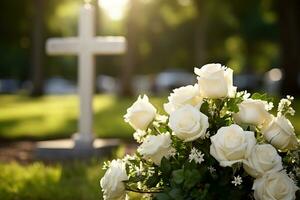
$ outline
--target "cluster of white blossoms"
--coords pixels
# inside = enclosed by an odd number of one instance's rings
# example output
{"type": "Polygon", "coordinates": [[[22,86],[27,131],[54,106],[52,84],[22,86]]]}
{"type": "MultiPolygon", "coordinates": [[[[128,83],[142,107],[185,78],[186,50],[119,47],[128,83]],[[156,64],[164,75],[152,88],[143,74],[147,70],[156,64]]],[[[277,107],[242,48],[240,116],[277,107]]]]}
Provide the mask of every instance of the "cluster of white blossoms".
{"type": "MultiPolygon", "coordinates": [[[[136,151],[142,158],[159,167],[163,158],[168,159],[176,154],[176,149],[174,145],[174,140],[179,140],[186,144],[210,138],[210,147],[206,154],[195,147],[191,147],[188,160],[197,164],[205,163],[204,156],[212,156],[218,162],[221,167],[233,167],[237,164],[243,167],[246,173],[254,178],[253,188],[255,200],[269,200],[273,199],[292,200],[296,198],[295,193],[298,189],[293,180],[285,173],[281,157],[278,152],[284,152],[299,148],[299,143],[291,122],[286,118],[286,114],[294,114],[294,110],[290,106],[292,98],[283,99],[279,104],[277,116],[272,115],[269,111],[274,107],[272,103],[262,100],[252,98],[245,92],[242,101],[238,105],[238,112],[232,112],[232,123],[214,130],[210,129],[210,118],[200,111],[204,101],[237,97],[236,87],[233,86],[233,70],[218,64],[208,64],[194,70],[198,80],[198,84],[181,87],[173,91],[168,98],[168,102],[163,105],[168,116],[159,115],[156,108],[150,102],[146,95],[138,97],[137,101],[128,109],[124,118],[135,130],[134,137],[140,145],[136,151]],[[258,143],[256,134],[260,134],[263,141],[258,143]],[[166,127],[160,129],[161,125],[166,127]]],[[[101,186],[104,193],[104,199],[124,199],[125,183],[128,177],[122,160],[113,160],[101,181],[101,186]]],[[[231,183],[237,186],[243,183],[242,178],[237,174],[231,183]]],[[[215,173],[216,169],[209,165],[209,173],[215,173]]],[[[141,171],[142,167],[136,171],[141,171]]]]}
{"type": "Polygon", "coordinates": [[[196,163],[201,164],[203,161],[204,163],[204,154],[200,151],[195,148],[193,148],[192,147],[191,152],[189,156],[189,160],[190,162],[193,161],[196,163]]]}

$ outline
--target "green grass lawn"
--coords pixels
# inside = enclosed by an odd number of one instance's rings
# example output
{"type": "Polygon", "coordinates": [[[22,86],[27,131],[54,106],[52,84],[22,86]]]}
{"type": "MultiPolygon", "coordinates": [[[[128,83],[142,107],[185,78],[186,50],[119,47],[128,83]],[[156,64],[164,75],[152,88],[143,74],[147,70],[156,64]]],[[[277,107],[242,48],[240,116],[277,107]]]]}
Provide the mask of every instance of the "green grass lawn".
{"type": "MultiPolygon", "coordinates": [[[[35,162],[30,164],[24,165],[15,162],[9,163],[0,163],[0,199],[3,200],[102,200],[102,193],[100,185],[100,180],[104,174],[102,167],[102,162],[94,160],[88,161],[77,161],[65,163],[47,164],[40,162],[35,162]]],[[[136,193],[129,193],[131,200],[140,200],[141,196],[136,193]]]]}
{"type": "MultiPolygon", "coordinates": [[[[73,95],[61,96],[47,96],[35,99],[26,96],[14,95],[0,95],[0,138],[10,140],[20,140],[24,139],[37,140],[60,138],[70,137],[70,136],[77,131],[78,105],[78,101],[77,96],[73,95]]],[[[94,131],[97,137],[110,138],[118,137],[119,138],[129,139],[132,137],[133,129],[123,121],[123,116],[126,112],[126,110],[136,99],[126,99],[108,95],[96,95],[94,98],[94,109],[95,113],[94,118],[94,131]]],[[[151,102],[160,108],[162,107],[163,99],[159,98],[151,98],[151,102]]]]}
{"type": "Polygon", "coordinates": [[[0,163],[0,200],[21,200],[25,199],[36,200],[92,200],[102,199],[102,197],[99,181],[103,174],[100,163],[93,161],[86,163],[81,162],[50,165],[46,165],[38,162],[24,166],[17,163],[0,163]]]}
{"type": "MultiPolygon", "coordinates": [[[[16,95],[0,95],[0,138],[10,140],[20,140],[24,139],[39,140],[70,137],[73,133],[77,132],[78,100],[75,95],[61,96],[47,96],[35,99],[26,96],[16,95]]],[[[94,98],[94,109],[95,113],[94,118],[94,131],[97,137],[108,138],[118,138],[129,139],[132,137],[133,129],[123,121],[123,116],[126,112],[126,110],[136,99],[126,99],[108,95],[96,95],[94,98]]],[[[296,116],[291,119],[295,127],[298,134],[300,130],[300,99],[295,103],[296,116]]],[[[164,98],[151,98],[150,101],[162,111],[162,104],[168,99],[164,98]]]]}

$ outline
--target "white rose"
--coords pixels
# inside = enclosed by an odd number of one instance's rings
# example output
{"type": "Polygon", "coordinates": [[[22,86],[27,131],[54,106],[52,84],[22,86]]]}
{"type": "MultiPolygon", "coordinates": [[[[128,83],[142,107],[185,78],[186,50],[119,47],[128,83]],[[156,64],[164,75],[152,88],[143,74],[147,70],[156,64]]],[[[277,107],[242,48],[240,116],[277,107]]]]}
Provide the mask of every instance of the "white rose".
{"type": "Polygon", "coordinates": [[[148,98],[145,94],[142,99],[140,95],[137,100],[131,107],[127,109],[127,112],[125,116],[124,115],[125,121],[126,122],[127,122],[136,130],[146,130],[149,125],[154,119],[156,115],[156,110],[154,106],[150,103],[148,98]]]}
{"type": "Polygon", "coordinates": [[[233,86],[233,70],[225,67],[220,64],[218,64],[212,63],[214,64],[208,64],[204,65],[201,69],[197,68],[194,69],[195,74],[198,75],[198,82],[200,89],[200,93],[202,97],[207,98],[233,97],[236,91],[236,87],[233,86]]]}
{"type": "Polygon", "coordinates": [[[297,138],[295,134],[294,128],[290,121],[286,118],[284,116],[281,116],[277,117],[273,117],[271,121],[264,128],[263,126],[262,132],[266,140],[270,143],[275,147],[281,150],[294,149],[299,145],[297,138]]]}
{"type": "Polygon", "coordinates": [[[249,124],[257,126],[263,124],[269,117],[270,119],[270,115],[267,110],[267,102],[260,100],[249,99],[245,99],[240,105],[239,103],[239,112],[234,114],[233,116],[235,121],[239,124],[249,124]]]}
{"type": "Polygon", "coordinates": [[[272,145],[268,144],[264,144],[260,145],[255,145],[249,157],[244,163],[244,168],[247,173],[255,178],[260,177],[267,173],[277,172],[283,169],[281,156],[277,153],[277,151],[272,145]]]}
{"type": "Polygon", "coordinates": [[[165,104],[164,103],[164,108],[167,113],[170,114],[174,111],[180,108],[184,105],[189,104],[198,108],[200,108],[200,107],[202,103],[202,99],[200,96],[199,88],[198,84],[193,85],[190,85],[178,88],[173,90],[173,91],[168,98],[169,102],[165,104]]]}
{"type": "Polygon", "coordinates": [[[196,108],[188,104],[183,106],[177,110],[171,113],[169,120],[169,126],[177,137],[185,141],[186,142],[192,141],[205,136],[207,128],[209,127],[208,118],[207,116],[202,113],[196,108]]]}
{"type": "Polygon", "coordinates": [[[253,186],[255,200],[295,200],[296,198],[295,192],[299,189],[295,184],[285,173],[281,172],[274,172],[276,173],[267,174],[264,176],[260,178],[255,180],[253,186]]]}
{"type": "Polygon", "coordinates": [[[164,157],[168,158],[171,154],[172,150],[171,144],[172,142],[171,138],[170,133],[163,133],[165,134],[157,135],[150,135],[146,137],[144,141],[139,147],[137,151],[146,159],[151,159],[156,165],[160,165],[161,159],[164,157]]]}
{"type": "Polygon", "coordinates": [[[103,177],[100,182],[100,184],[102,188],[104,200],[121,200],[125,199],[126,194],[125,190],[125,186],[123,182],[124,181],[128,180],[128,177],[126,171],[125,164],[121,161],[123,160],[117,159],[119,160],[113,160],[110,164],[110,166],[103,177]]]}
{"type": "Polygon", "coordinates": [[[252,149],[256,143],[256,140],[253,132],[248,131],[244,131],[241,127],[233,123],[232,125],[225,127],[220,128],[215,135],[212,136],[211,139],[210,153],[215,159],[219,161],[220,165],[224,167],[231,166],[235,163],[244,161],[248,158],[250,154],[252,149]]]}

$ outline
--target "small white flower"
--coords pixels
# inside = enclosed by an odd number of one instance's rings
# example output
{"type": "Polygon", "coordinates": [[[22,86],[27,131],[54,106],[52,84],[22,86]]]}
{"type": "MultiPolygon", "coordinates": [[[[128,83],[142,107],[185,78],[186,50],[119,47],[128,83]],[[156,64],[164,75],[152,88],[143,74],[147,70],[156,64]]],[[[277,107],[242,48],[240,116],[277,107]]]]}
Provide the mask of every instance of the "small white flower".
{"type": "Polygon", "coordinates": [[[294,100],[294,97],[289,95],[287,95],[287,99],[291,101],[294,100]]]}
{"type": "Polygon", "coordinates": [[[195,161],[195,163],[201,164],[204,160],[204,154],[200,151],[193,147],[191,150],[191,152],[189,156],[189,162],[195,161]]]}
{"type": "Polygon", "coordinates": [[[105,170],[107,170],[110,166],[110,161],[104,161],[102,169],[105,170]]]}
{"type": "Polygon", "coordinates": [[[231,183],[235,185],[235,186],[240,185],[241,185],[243,181],[242,178],[238,175],[239,176],[234,176],[234,179],[231,183]]]}
{"type": "Polygon", "coordinates": [[[272,110],[274,106],[273,102],[268,102],[266,106],[266,108],[268,111],[272,110]]]}
{"type": "Polygon", "coordinates": [[[216,170],[213,166],[209,166],[208,169],[211,174],[214,174],[212,173],[216,172],[216,170]]]}
{"type": "Polygon", "coordinates": [[[205,135],[205,139],[208,138],[210,138],[210,132],[208,131],[205,135]]]}
{"type": "Polygon", "coordinates": [[[238,97],[243,97],[244,100],[250,98],[251,94],[249,93],[245,90],[243,91],[237,92],[236,95],[238,97]]]}
{"type": "Polygon", "coordinates": [[[155,120],[159,122],[160,123],[166,123],[168,119],[168,116],[164,115],[161,115],[157,114],[155,120]]]}
{"type": "Polygon", "coordinates": [[[284,115],[289,114],[293,116],[295,114],[295,110],[291,107],[291,104],[294,99],[293,97],[288,95],[286,99],[285,98],[281,99],[278,105],[278,114],[276,115],[280,116],[284,115]]]}
{"type": "Polygon", "coordinates": [[[134,160],[135,158],[135,156],[129,155],[128,154],[126,155],[125,156],[122,160],[124,161],[122,162],[128,163],[130,159],[131,160],[134,160]]]}
{"type": "Polygon", "coordinates": [[[133,135],[134,139],[139,143],[142,143],[144,138],[146,135],[147,134],[146,131],[141,130],[137,130],[133,135]]]}
{"type": "Polygon", "coordinates": [[[152,123],[154,127],[159,127],[160,125],[161,124],[157,121],[153,121],[153,123],[152,123]]]}
{"type": "Polygon", "coordinates": [[[147,172],[149,175],[149,176],[153,176],[151,175],[155,174],[155,168],[153,167],[148,167],[147,172]]]}
{"type": "Polygon", "coordinates": [[[170,157],[174,157],[176,154],[177,153],[175,148],[171,148],[169,151],[169,153],[170,157]]]}
{"type": "Polygon", "coordinates": [[[139,176],[142,175],[142,174],[144,170],[143,164],[141,161],[139,164],[139,167],[135,166],[135,170],[137,175],[139,176]]]}

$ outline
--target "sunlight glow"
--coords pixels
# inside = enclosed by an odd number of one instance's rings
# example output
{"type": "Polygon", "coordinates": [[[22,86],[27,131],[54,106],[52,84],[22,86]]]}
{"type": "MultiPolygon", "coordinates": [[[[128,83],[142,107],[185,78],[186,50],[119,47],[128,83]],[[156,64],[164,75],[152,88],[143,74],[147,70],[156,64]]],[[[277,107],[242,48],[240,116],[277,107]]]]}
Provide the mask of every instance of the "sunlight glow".
{"type": "Polygon", "coordinates": [[[124,16],[125,11],[127,7],[129,0],[98,0],[98,3],[99,5],[109,17],[113,20],[121,20],[124,16]]]}

